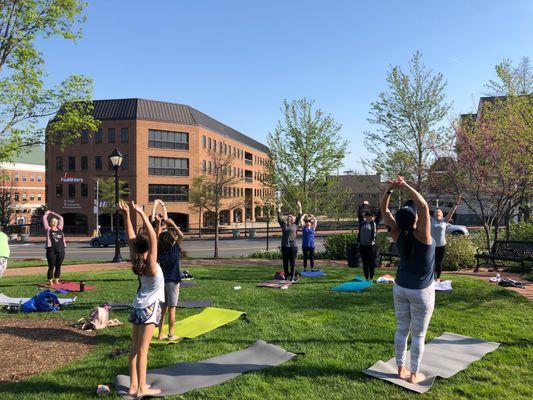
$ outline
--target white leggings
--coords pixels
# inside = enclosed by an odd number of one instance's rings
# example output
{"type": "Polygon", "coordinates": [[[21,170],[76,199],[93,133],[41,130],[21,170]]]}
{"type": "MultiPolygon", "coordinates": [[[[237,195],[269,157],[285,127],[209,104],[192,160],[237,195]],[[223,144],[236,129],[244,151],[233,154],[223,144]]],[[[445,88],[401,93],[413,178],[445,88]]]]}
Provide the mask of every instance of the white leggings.
{"type": "Polygon", "coordinates": [[[397,328],[394,340],[397,366],[404,366],[406,357],[407,343],[410,330],[412,334],[410,353],[410,371],[414,373],[418,372],[423,354],[425,338],[428,326],[433,312],[435,300],[435,292],[433,282],[428,288],[422,289],[409,289],[396,285],[393,289],[394,304],[397,323],[397,328]]]}

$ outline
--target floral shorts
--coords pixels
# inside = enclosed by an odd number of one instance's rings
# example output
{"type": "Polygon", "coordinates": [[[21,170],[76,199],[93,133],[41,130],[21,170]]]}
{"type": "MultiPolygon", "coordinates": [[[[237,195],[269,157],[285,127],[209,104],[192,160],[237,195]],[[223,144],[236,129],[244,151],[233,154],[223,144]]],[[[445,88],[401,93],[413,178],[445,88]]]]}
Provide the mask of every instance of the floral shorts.
{"type": "Polygon", "coordinates": [[[162,312],[160,302],[156,301],[151,305],[145,308],[140,309],[138,308],[132,308],[130,314],[128,318],[129,322],[136,325],[147,324],[154,323],[152,324],[158,325],[160,321],[162,312]]]}

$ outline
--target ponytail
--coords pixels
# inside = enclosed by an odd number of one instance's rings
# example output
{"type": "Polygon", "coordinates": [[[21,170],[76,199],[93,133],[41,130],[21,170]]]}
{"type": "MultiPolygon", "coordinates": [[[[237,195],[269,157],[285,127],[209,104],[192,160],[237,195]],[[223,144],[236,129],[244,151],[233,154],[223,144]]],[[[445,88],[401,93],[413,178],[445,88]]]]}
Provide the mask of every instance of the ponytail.
{"type": "Polygon", "coordinates": [[[132,262],[132,270],[135,274],[139,276],[143,276],[147,268],[148,264],[146,260],[144,258],[142,254],[137,253],[135,256],[134,260],[132,262]]]}
{"type": "Polygon", "coordinates": [[[414,255],[414,244],[415,238],[413,230],[405,230],[400,232],[400,235],[403,235],[404,239],[404,243],[401,247],[401,251],[406,260],[410,261],[413,259],[414,255]]]}

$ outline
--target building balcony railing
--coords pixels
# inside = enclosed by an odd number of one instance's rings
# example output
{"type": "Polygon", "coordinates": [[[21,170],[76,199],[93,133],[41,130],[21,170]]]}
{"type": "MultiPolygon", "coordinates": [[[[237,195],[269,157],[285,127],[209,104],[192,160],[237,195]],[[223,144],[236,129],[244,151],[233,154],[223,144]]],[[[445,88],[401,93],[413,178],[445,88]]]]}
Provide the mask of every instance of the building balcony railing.
{"type": "Polygon", "coordinates": [[[253,178],[249,177],[245,177],[244,179],[246,183],[253,183],[253,178]]]}
{"type": "Polygon", "coordinates": [[[245,163],[248,165],[253,165],[253,161],[248,159],[245,159],[245,163]]]}

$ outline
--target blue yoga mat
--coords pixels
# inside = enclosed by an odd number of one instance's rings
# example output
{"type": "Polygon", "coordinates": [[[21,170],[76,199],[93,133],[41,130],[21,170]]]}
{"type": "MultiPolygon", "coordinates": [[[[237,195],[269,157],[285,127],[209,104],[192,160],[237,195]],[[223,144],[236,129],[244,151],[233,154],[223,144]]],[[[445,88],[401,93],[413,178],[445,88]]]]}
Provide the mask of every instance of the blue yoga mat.
{"type": "Polygon", "coordinates": [[[349,281],[336,286],[330,289],[332,291],[348,291],[359,292],[368,287],[374,284],[372,281],[367,281],[363,278],[357,275],[355,278],[349,281]]]}
{"type": "Polygon", "coordinates": [[[327,275],[323,272],[319,270],[315,270],[317,271],[302,271],[301,274],[302,276],[307,277],[323,277],[327,275]]]}

